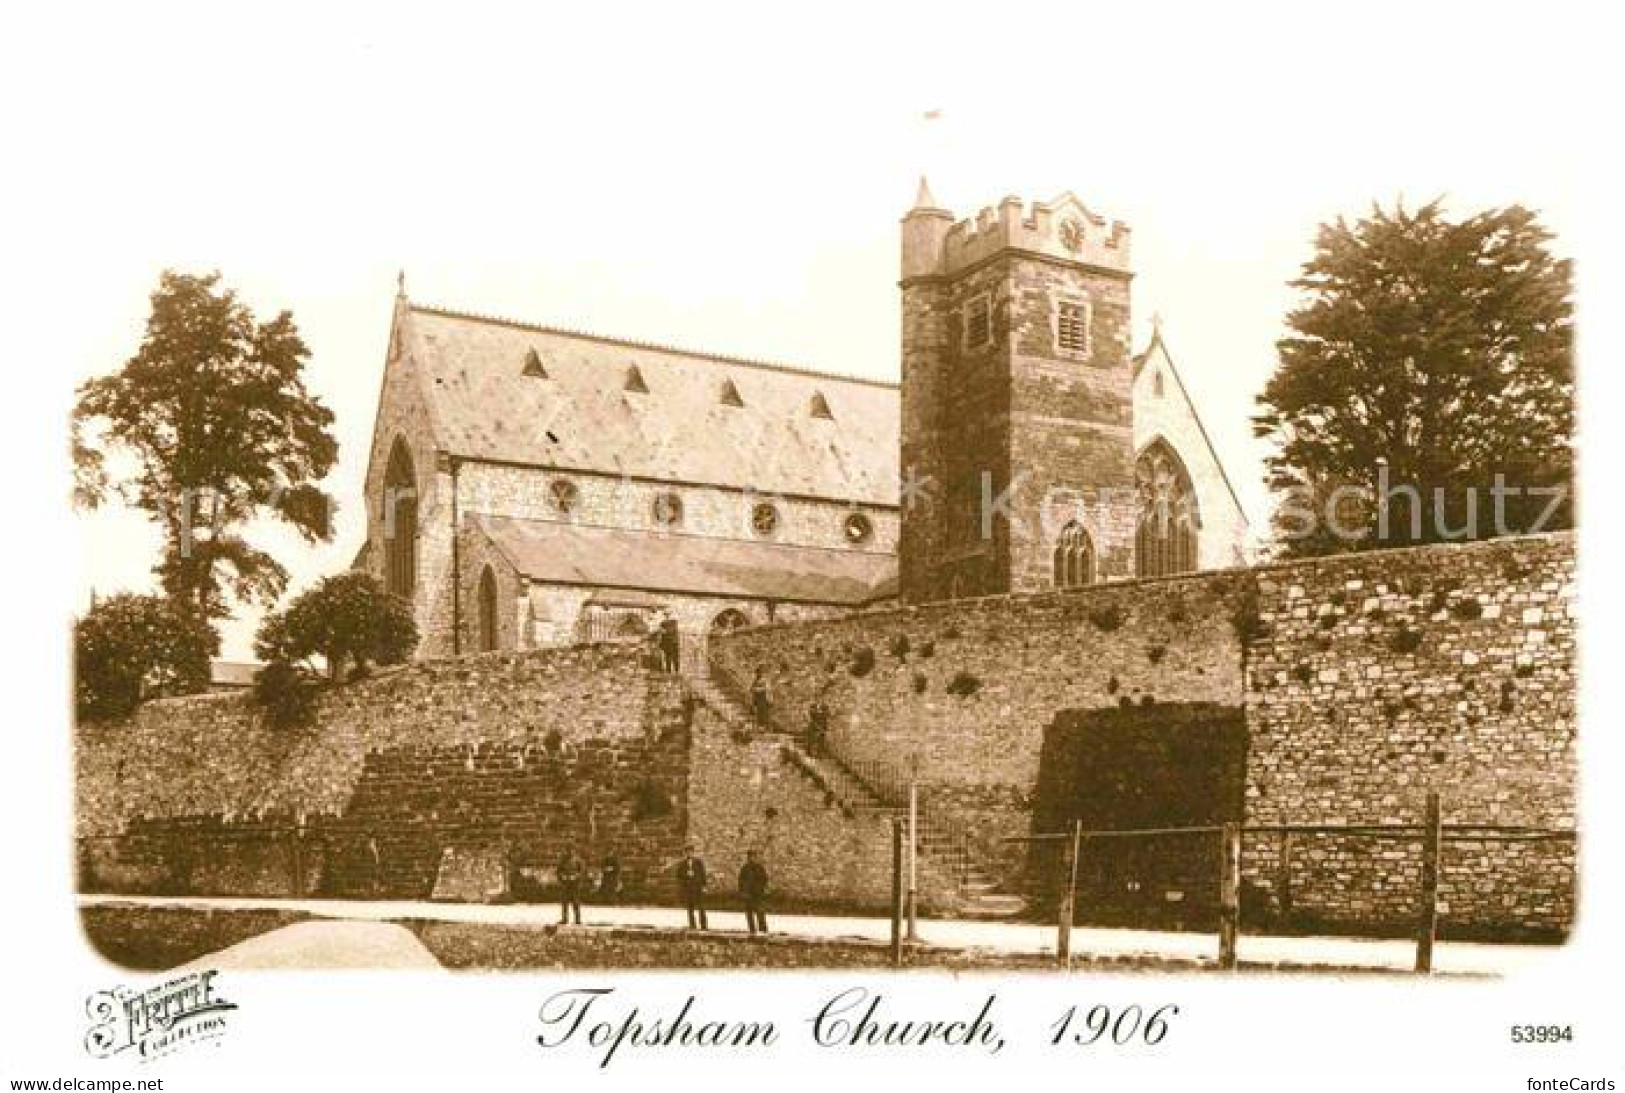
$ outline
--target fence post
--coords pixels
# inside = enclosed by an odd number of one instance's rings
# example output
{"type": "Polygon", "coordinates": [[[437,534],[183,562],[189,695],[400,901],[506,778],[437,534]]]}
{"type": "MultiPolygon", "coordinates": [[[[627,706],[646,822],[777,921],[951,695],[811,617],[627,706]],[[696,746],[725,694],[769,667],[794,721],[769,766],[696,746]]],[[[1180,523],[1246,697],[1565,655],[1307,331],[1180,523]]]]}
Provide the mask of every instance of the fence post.
{"type": "Polygon", "coordinates": [[[909,941],[917,941],[917,861],[919,850],[919,820],[917,780],[912,772],[908,784],[908,876],[906,909],[907,913],[907,935],[909,941]]]}
{"type": "Polygon", "coordinates": [[[294,898],[301,898],[304,894],[303,838],[301,829],[296,827],[290,830],[290,895],[294,898]]]}
{"type": "Polygon", "coordinates": [[[1237,961],[1237,937],[1239,926],[1240,855],[1241,824],[1232,822],[1223,824],[1220,849],[1219,966],[1225,970],[1235,969],[1237,961]]]}
{"type": "Polygon", "coordinates": [[[903,961],[902,929],[903,909],[903,831],[901,822],[894,817],[892,825],[892,881],[891,904],[891,929],[890,940],[892,964],[901,968],[903,961]]]}
{"type": "Polygon", "coordinates": [[[1437,926],[1437,906],[1441,833],[1441,811],[1440,798],[1438,792],[1428,792],[1422,836],[1421,886],[1415,969],[1418,973],[1431,973],[1437,926]]]}
{"type": "Polygon", "coordinates": [[[1282,833],[1277,876],[1277,910],[1283,925],[1291,923],[1294,911],[1291,874],[1294,845],[1294,833],[1289,830],[1282,833]]]}

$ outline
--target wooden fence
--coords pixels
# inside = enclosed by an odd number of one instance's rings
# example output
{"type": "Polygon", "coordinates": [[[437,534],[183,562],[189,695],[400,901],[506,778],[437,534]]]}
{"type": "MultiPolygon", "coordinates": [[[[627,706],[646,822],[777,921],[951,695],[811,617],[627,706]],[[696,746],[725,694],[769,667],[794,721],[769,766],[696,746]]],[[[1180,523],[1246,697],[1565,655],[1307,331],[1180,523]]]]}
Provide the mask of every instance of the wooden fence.
{"type": "Polygon", "coordinates": [[[1227,970],[1237,966],[1237,942],[1240,935],[1241,849],[1243,834],[1281,835],[1288,843],[1294,836],[1313,835],[1394,839],[1421,844],[1422,862],[1416,902],[1415,937],[1415,972],[1431,972],[1437,935],[1441,845],[1448,842],[1500,843],[1574,840],[1574,830],[1526,826],[1443,823],[1440,795],[1431,792],[1428,796],[1421,824],[1247,824],[1232,822],[1217,825],[1119,830],[1084,830],[1079,822],[1071,831],[1054,832],[1006,840],[1010,842],[1060,841],[1068,846],[1063,871],[1067,878],[1059,903],[1057,929],[1057,960],[1070,967],[1071,938],[1078,886],[1078,866],[1091,843],[1119,839],[1158,839],[1173,836],[1212,837],[1218,869],[1218,965],[1227,970]]]}

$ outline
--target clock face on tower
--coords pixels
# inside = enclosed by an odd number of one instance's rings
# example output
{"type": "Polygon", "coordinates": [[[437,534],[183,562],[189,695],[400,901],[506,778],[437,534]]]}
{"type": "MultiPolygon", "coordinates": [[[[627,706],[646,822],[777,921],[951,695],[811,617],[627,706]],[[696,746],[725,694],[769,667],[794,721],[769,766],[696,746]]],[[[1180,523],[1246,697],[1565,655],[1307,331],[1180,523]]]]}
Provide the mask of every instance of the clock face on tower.
{"type": "Polygon", "coordinates": [[[1060,239],[1069,251],[1076,252],[1081,248],[1083,241],[1083,227],[1076,219],[1066,219],[1060,227],[1060,239]]]}

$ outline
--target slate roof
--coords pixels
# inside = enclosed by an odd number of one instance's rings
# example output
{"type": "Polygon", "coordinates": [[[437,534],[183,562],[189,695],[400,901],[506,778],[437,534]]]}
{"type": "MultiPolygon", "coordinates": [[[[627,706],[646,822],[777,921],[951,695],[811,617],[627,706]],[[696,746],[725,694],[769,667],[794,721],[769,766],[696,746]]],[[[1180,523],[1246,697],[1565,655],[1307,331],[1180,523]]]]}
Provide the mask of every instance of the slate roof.
{"type": "Polygon", "coordinates": [[[520,573],[538,581],[604,588],[770,599],[785,602],[849,605],[868,603],[896,574],[896,556],[837,549],[800,547],[764,541],[733,540],[594,527],[505,517],[481,516],[470,518],[520,573]]]}
{"type": "Polygon", "coordinates": [[[759,492],[896,506],[898,501],[899,390],[894,384],[657,346],[415,305],[406,306],[405,347],[421,365],[425,393],[441,444],[450,454],[496,461],[755,490],[759,492]],[[829,419],[811,412],[816,395],[829,405],[829,419]],[[725,405],[724,392],[731,381],[742,406],[725,405]],[[546,376],[525,375],[532,351],[546,376]],[[626,390],[634,368],[648,392],[626,390]]]}

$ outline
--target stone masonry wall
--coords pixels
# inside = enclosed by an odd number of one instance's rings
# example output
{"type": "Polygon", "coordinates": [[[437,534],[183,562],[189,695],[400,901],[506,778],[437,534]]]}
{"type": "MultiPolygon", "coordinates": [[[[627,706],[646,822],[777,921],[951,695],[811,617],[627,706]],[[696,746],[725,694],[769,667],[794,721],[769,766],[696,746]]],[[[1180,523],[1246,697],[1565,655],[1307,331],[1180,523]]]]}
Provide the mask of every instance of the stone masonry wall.
{"type": "MultiPolygon", "coordinates": [[[[1245,821],[1250,824],[1417,823],[1428,787],[1443,792],[1446,824],[1499,824],[1572,830],[1574,822],[1575,650],[1572,534],[1559,535],[1374,553],[1047,593],[933,604],[802,625],[759,627],[715,639],[718,661],[741,680],[764,668],[782,725],[801,726],[814,696],[822,695],[832,714],[829,744],[858,774],[873,780],[904,779],[914,759],[925,803],[957,818],[995,859],[1003,837],[1029,833],[1044,731],[1059,712],[1152,702],[1203,702],[1244,709],[1248,737],[1245,821]]],[[[1250,834],[1244,853],[1248,913],[1356,929],[1397,929],[1415,920],[1416,845],[1305,835],[1284,856],[1279,835],[1250,834]]],[[[1445,927],[1483,933],[1561,933],[1573,919],[1573,840],[1447,842],[1442,883],[1445,927]]],[[[1007,883],[1019,883],[1020,851],[1001,861],[1007,883]]]]}
{"type": "Polygon", "coordinates": [[[702,707],[695,719],[690,785],[690,832],[717,881],[731,891],[748,849],[758,849],[770,873],[770,889],[811,901],[885,905],[890,882],[890,838],[885,821],[876,815],[848,814],[834,798],[785,760],[780,744],[769,738],[732,738],[728,724],[702,707]]]}
{"type": "MultiPolygon", "coordinates": [[[[796,902],[882,910],[889,907],[892,863],[890,822],[882,813],[851,810],[788,759],[782,745],[771,737],[734,736],[726,722],[701,705],[694,718],[689,793],[690,832],[718,885],[732,893],[747,850],[758,849],[770,875],[770,892],[774,898],[792,897],[796,902]]],[[[921,906],[928,911],[941,909],[951,897],[949,886],[934,874],[932,862],[921,858],[919,884],[921,906]]]]}
{"type": "MultiPolygon", "coordinates": [[[[1561,933],[1573,922],[1574,841],[1496,842],[1462,824],[1572,830],[1576,821],[1574,536],[1566,534],[1358,555],[1037,594],[940,603],[827,620],[778,623],[714,637],[717,662],[738,681],[764,670],[782,727],[799,729],[815,696],[831,708],[830,745],[864,779],[901,786],[915,760],[925,809],[961,825],[1007,890],[1031,892],[1022,850],[1001,840],[1031,833],[1046,731],[1061,712],[1203,703],[1245,718],[1245,824],[1415,824],[1428,789],[1440,791],[1452,837],[1443,850],[1442,930],[1496,935],[1561,933]]],[[[783,898],[883,905],[890,849],[884,818],[843,809],[771,742],[735,737],[682,697],[680,682],[645,668],[638,648],[614,644],[419,663],[326,693],[313,728],[274,731],[241,694],[152,702],[127,721],[83,725],[76,731],[82,884],[98,889],[275,892],[281,887],[355,894],[427,894],[445,859],[551,863],[568,841],[595,855],[614,849],[643,898],[671,898],[665,870],[690,835],[701,841],[721,884],[730,885],[745,847],[762,847],[783,898]]],[[[1293,839],[1255,830],[1244,844],[1244,907],[1252,922],[1391,932],[1413,922],[1419,863],[1415,841],[1307,834],[1293,839]]]]}
{"type": "Polygon", "coordinates": [[[1010,591],[1027,592],[1053,587],[1053,552],[1063,527],[1073,518],[1089,531],[1096,553],[1097,574],[1108,579],[1133,576],[1133,545],[1139,506],[1133,475],[1130,333],[1130,297],[1127,279],[1061,264],[1028,261],[1012,263],[1011,278],[1015,307],[1011,335],[1011,507],[1021,526],[1010,529],[1010,591]],[[1057,344],[1056,315],[1063,299],[1083,304],[1089,313],[1089,346],[1087,355],[1070,355],[1057,344]],[[1057,501],[1067,513],[1055,519],[1057,501]]]}
{"type": "Polygon", "coordinates": [[[1102,585],[1064,592],[941,603],[814,623],[757,628],[712,640],[718,662],[737,679],[750,680],[758,666],[765,670],[781,725],[801,727],[815,696],[822,695],[832,714],[828,744],[860,777],[906,780],[909,763],[916,758],[924,802],[952,814],[1008,877],[1022,872],[1022,851],[1000,840],[1027,833],[1045,730],[1059,711],[1155,702],[1210,702],[1239,707],[1241,699],[1240,645],[1231,619],[1247,585],[1244,576],[1233,573],[1102,585]]]}
{"type": "MultiPolygon", "coordinates": [[[[1440,792],[1445,824],[1493,824],[1572,829],[1575,824],[1576,651],[1573,537],[1561,535],[1340,557],[1258,571],[1258,608],[1263,637],[1249,649],[1247,711],[1251,742],[1247,818],[1254,823],[1419,823],[1428,790],[1440,792]]],[[[1327,836],[1298,837],[1284,862],[1279,838],[1259,836],[1247,850],[1248,883],[1259,906],[1317,922],[1403,921],[1412,916],[1420,859],[1416,843],[1384,845],[1327,836]],[[1341,884],[1316,883],[1317,876],[1339,876],[1341,884]]],[[[1444,919],[1454,924],[1547,931],[1573,918],[1573,841],[1519,843],[1455,842],[1444,845],[1441,887],[1444,919]]]]}
{"type": "Polygon", "coordinates": [[[990,539],[980,532],[982,474],[999,484],[1008,480],[1010,388],[1008,338],[1010,306],[1003,265],[991,265],[952,281],[936,278],[905,282],[902,299],[901,471],[904,481],[922,484],[907,497],[909,512],[898,535],[900,594],[906,603],[1003,592],[1009,584],[1002,540],[1004,529],[996,526],[990,539]],[[990,339],[982,345],[969,344],[966,334],[966,310],[973,305],[988,307],[990,339]]]}
{"type": "Polygon", "coordinates": [[[452,652],[452,608],[448,576],[452,570],[451,471],[438,447],[431,413],[422,392],[423,377],[414,358],[409,326],[397,312],[390,359],[386,364],[364,489],[369,530],[363,568],[381,580],[385,579],[387,537],[395,532],[393,522],[387,518],[384,482],[391,452],[397,441],[405,446],[413,465],[417,507],[417,571],[414,592],[414,612],[421,636],[417,656],[446,656],[452,652]]]}

